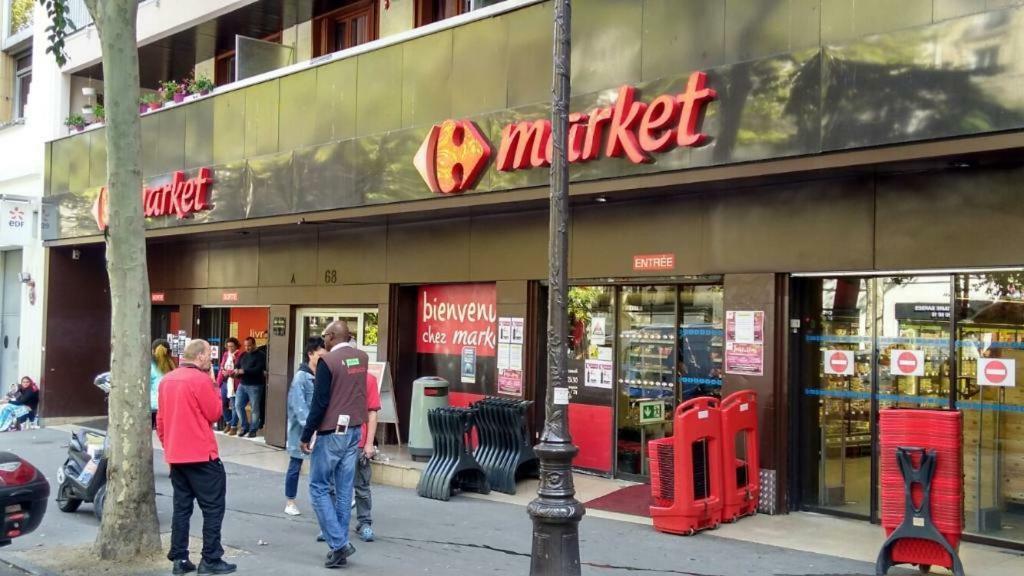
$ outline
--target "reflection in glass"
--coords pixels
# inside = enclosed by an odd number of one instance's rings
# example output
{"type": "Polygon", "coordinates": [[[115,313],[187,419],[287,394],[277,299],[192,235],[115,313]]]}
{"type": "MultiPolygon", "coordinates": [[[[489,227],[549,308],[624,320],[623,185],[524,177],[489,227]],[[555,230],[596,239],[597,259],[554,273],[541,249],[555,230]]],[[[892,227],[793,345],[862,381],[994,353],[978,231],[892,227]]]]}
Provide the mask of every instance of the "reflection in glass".
{"type": "Polygon", "coordinates": [[[1021,368],[1024,363],[1024,297],[1021,273],[988,273],[959,277],[957,282],[956,309],[958,332],[958,406],[963,412],[964,424],[965,530],[986,536],[1019,541],[1024,540],[1024,393],[1021,368]]]}
{"type": "Polygon", "coordinates": [[[719,285],[699,286],[684,286],[680,287],[679,350],[679,381],[683,401],[699,396],[715,395],[719,396],[722,383],[724,342],[724,316],[723,287],[719,285]]]}

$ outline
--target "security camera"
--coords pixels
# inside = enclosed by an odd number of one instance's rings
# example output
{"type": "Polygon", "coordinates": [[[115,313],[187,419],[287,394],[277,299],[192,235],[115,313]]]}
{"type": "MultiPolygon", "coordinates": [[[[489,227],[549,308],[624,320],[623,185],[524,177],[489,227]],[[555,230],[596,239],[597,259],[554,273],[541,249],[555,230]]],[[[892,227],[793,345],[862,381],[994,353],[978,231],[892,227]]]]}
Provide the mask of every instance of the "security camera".
{"type": "Polygon", "coordinates": [[[32,282],[31,274],[24,272],[18,274],[18,278],[19,282],[27,284],[32,282]]]}

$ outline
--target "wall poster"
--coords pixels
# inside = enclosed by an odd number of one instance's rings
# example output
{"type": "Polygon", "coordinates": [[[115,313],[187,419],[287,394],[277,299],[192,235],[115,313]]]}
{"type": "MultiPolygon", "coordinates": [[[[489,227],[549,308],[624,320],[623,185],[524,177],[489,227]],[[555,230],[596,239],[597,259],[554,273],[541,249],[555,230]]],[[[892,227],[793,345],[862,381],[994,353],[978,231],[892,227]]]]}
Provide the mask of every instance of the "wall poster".
{"type": "Polygon", "coordinates": [[[764,331],[765,315],[764,311],[740,311],[728,310],[726,316],[725,373],[730,374],[753,376],[762,376],[764,363],[764,331]]]}

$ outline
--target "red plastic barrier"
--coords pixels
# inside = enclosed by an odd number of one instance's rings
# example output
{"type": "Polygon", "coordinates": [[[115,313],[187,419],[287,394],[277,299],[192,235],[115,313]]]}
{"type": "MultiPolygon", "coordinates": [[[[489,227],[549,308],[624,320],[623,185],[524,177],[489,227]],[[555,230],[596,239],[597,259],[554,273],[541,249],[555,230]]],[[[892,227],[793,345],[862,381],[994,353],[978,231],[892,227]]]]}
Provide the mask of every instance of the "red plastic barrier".
{"type": "Polygon", "coordinates": [[[648,447],[651,465],[652,489],[656,505],[649,507],[655,529],[664,532],[689,535],[706,528],[716,528],[721,523],[723,506],[722,489],[721,435],[722,431],[720,401],[716,398],[698,397],[677,406],[674,416],[674,437],[650,441],[648,447]]]}
{"type": "MultiPolygon", "coordinates": [[[[880,412],[880,449],[882,525],[888,537],[903,521],[905,506],[904,481],[897,462],[896,451],[898,447],[914,447],[936,451],[936,466],[931,489],[931,513],[933,524],[956,551],[962,536],[963,501],[962,414],[957,411],[906,409],[885,409],[880,412]]],[[[953,559],[939,544],[922,539],[905,539],[895,542],[891,556],[894,563],[952,567],[953,559]]],[[[912,489],[912,497],[916,505],[921,504],[922,492],[920,485],[915,484],[912,489]]],[[[920,457],[915,455],[913,462],[915,468],[920,465],[920,457]]]]}
{"type": "Polygon", "coordinates": [[[723,433],[722,440],[724,495],[724,503],[722,517],[725,522],[734,522],[741,517],[755,514],[759,500],[760,482],[757,398],[756,392],[749,390],[742,390],[732,394],[723,400],[721,405],[723,433]],[[741,437],[745,450],[744,458],[740,458],[737,449],[738,437],[741,437]]]}

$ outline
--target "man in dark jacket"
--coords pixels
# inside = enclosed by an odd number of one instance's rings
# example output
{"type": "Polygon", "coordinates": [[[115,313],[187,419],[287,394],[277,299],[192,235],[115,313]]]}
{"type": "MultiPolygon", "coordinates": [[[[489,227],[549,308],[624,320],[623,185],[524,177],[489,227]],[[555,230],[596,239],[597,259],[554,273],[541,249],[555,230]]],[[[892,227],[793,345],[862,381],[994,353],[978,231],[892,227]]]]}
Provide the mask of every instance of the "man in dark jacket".
{"type": "Polygon", "coordinates": [[[321,529],[330,549],[325,562],[326,568],[341,568],[355,551],[348,537],[355,474],[362,426],[368,414],[366,393],[368,364],[368,356],[353,344],[348,326],[344,321],[335,321],[327,327],[322,335],[328,352],[317,365],[313,400],[301,438],[300,450],[305,453],[312,453],[310,476],[310,495],[321,529]],[[310,445],[315,433],[317,437],[312,451],[310,445]],[[336,487],[336,493],[331,494],[331,487],[336,487]]]}
{"type": "Polygon", "coordinates": [[[239,436],[247,436],[254,439],[262,427],[262,407],[266,385],[266,354],[256,349],[255,338],[247,337],[244,344],[245,350],[235,370],[235,376],[240,379],[241,385],[236,394],[235,404],[240,429],[239,436]],[[251,403],[251,411],[252,421],[250,422],[246,412],[246,405],[251,403]]]}

